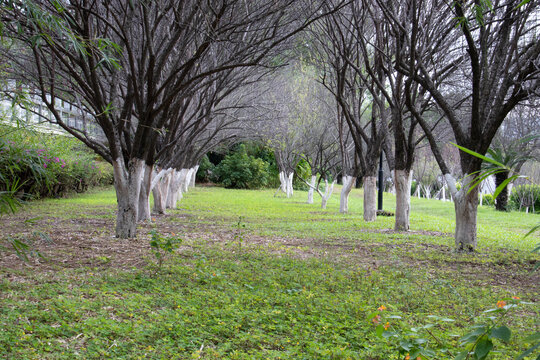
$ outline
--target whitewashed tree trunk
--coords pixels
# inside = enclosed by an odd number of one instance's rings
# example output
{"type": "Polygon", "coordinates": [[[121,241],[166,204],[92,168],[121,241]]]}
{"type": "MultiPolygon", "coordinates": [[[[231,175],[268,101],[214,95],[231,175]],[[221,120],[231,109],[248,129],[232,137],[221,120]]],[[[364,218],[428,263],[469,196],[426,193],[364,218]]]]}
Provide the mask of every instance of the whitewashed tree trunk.
{"type": "Polygon", "coordinates": [[[376,221],[377,211],[377,195],[376,176],[364,176],[363,180],[364,188],[364,208],[363,217],[366,222],[376,221]]]}
{"type": "Polygon", "coordinates": [[[430,199],[431,199],[431,188],[430,186],[422,185],[425,197],[425,198],[430,199]]]}
{"type": "Polygon", "coordinates": [[[159,214],[166,214],[166,203],[171,179],[174,169],[170,168],[165,171],[163,169],[152,181],[153,184],[152,191],[154,199],[154,206],[153,211],[159,214]],[[158,175],[161,174],[161,176],[158,175]]]}
{"type": "Polygon", "coordinates": [[[193,168],[192,168],[193,170],[190,183],[189,186],[191,187],[195,187],[196,179],[196,175],[198,171],[199,167],[199,165],[197,165],[193,168]]]}
{"type": "Polygon", "coordinates": [[[402,170],[395,170],[394,175],[394,181],[396,192],[396,201],[395,224],[394,230],[405,231],[409,230],[410,222],[410,195],[412,179],[412,171],[402,170]]]}
{"type": "Polygon", "coordinates": [[[415,190],[415,193],[412,195],[418,197],[416,198],[421,198],[420,186],[421,186],[418,182],[415,190]]]}
{"type": "Polygon", "coordinates": [[[333,192],[333,189],[336,182],[336,180],[333,181],[329,187],[328,182],[325,178],[325,191],[323,195],[322,196],[321,207],[322,209],[326,209],[327,203],[333,192]]]}
{"type": "MultiPolygon", "coordinates": [[[[396,186],[395,182],[394,182],[391,187],[389,191],[391,194],[396,195],[396,186]]],[[[395,170],[391,170],[391,178],[394,179],[395,179],[395,170]]]]}
{"type": "Polygon", "coordinates": [[[287,193],[287,198],[289,198],[293,196],[293,179],[294,173],[292,172],[288,174],[288,175],[286,178],[287,186],[287,190],[286,195],[287,193]]]}
{"type": "Polygon", "coordinates": [[[117,159],[113,161],[113,167],[115,183],[114,185],[116,191],[118,206],[116,224],[116,237],[121,238],[134,238],[136,235],[139,199],[139,195],[141,184],[141,175],[144,165],[144,160],[134,158],[129,161],[127,170],[122,159],[117,159]]]}
{"type": "Polygon", "coordinates": [[[182,181],[181,186],[182,193],[187,193],[189,189],[189,185],[191,181],[192,173],[193,175],[193,168],[189,168],[191,169],[183,169],[182,168],[181,173],[183,173],[182,177],[182,181]]]}
{"type": "Polygon", "coordinates": [[[141,186],[139,195],[138,216],[138,221],[143,221],[151,219],[150,201],[150,195],[152,184],[153,166],[145,165],[141,174],[141,186]]]}
{"type": "Polygon", "coordinates": [[[442,201],[447,201],[446,196],[446,187],[444,183],[443,182],[442,191],[442,195],[441,197],[442,201]]]}
{"type": "Polygon", "coordinates": [[[274,198],[280,191],[284,191],[282,192],[287,193],[287,188],[286,190],[287,184],[287,183],[285,179],[285,175],[283,171],[280,171],[279,173],[280,187],[279,187],[274,195],[274,198]]]}
{"type": "Polygon", "coordinates": [[[172,174],[171,179],[169,183],[169,187],[166,202],[166,208],[171,209],[175,209],[177,205],[179,194],[181,186],[181,172],[175,170],[172,174]]]}
{"type": "Polygon", "coordinates": [[[310,186],[308,192],[308,198],[307,203],[309,204],[313,204],[314,202],[314,198],[313,200],[314,194],[314,190],[316,183],[316,175],[312,175],[311,178],[310,186]]]}
{"type": "Polygon", "coordinates": [[[456,216],[455,244],[458,251],[464,251],[471,252],[475,250],[477,245],[477,219],[478,197],[478,187],[476,187],[469,192],[470,185],[473,177],[465,175],[461,188],[458,192],[455,183],[455,179],[449,174],[445,174],[445,179],[453,196],[456,216]]]}
{"type": "Polygon", "coordinates": [[[347,175],[343,175],[343,185],[340,196],[340,213],[347,213],[348,211],[348,205],[349,195],[353,187],[356,182],[356,177],[347,175]]]}

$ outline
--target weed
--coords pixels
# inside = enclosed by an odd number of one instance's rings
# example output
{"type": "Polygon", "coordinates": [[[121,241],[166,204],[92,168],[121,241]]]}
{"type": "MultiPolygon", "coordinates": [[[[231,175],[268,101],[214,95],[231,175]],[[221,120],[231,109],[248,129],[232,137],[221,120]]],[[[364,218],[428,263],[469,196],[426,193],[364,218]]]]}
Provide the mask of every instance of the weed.
{"type": "Polygon", "coordinates": [[[160,234],[157,230],[154,229],[150,231],[151,237],[150,244],[152,252],[157,262],[158,270],[161,271],[164,262],[167,256],[173,253],[179,246],[182,241],[181,239],[175,236],[164,236],[160,234]]]}

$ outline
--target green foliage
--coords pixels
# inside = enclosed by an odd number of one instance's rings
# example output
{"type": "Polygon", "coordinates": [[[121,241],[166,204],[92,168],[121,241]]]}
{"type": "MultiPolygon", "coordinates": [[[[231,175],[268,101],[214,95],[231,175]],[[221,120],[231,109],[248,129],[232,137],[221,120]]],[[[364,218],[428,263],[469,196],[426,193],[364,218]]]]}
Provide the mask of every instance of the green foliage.
{"type": "Polygon", "coordinates": [[[487,206],[491,206],[492,208],[495,204],[495,201],[493,195],[491,194],[486,194],[482,195],[482,205],[487,206]]]}
{"type": "Polygon", "coordinates": [[[16,129],[3,125],[0,129],[0,191],[8,191],[13,184],[20,184],[18,191],[26,197],[62,196],[66,193],[75,191],[79,192],[86,191],[89,186],[110,185],[113,180],[112,170],[109,164],[95,160],[95,156],[74,139],[63,136],[54,136],[37,133],[26,129],[16,129]]]}
{"type": "Polygon", "coordinates": [[[269,173],[268,172],[268,164],[261,159],[256,158],[247,154],[246,148],[244,144],[240,144],[235,152],[226,156],[222,162],[215,168],[214,175],[214,180],[227,188],[248,189],[256,189],[264,187],[268,184],[269,173]]]}
{"type": "Polygon", "coordinates": [[[169,255],[170,255],[178,248],[182,241],[183,240],[175,236],[165,236],[161,235],[156,229],[150,231],[151,237],[150,244],[152,252],[157,262],[158,270],[161,270],[164,262],[169,255]]]}
{"type": "Polygon", "coordinates": [[[534,184],[524,184],[524,185],[513,186],[510,196],[509,202],[512,209],[517,210],[524,211],[528,208],[528,212],[540,213],[540,185],[534,184]]]}
{"type": "Polygon", "coordinates": [[[199,167],[196,176],[196,180],[200,182],[208,182],[215,168],[215,167],[210,161],[207,155],[204,155],[200,161],[199,163],[199,167]]]}
{"type": "Polygon", "coordinates": [[[417,186],[419,185],[417,181],[416,180],[412,180],[411,183],[411,190],[410,194],[411,196],[415,194],[417,186]]]}
{"type": "MultiPolygon", "coordinates": [[[[479,209],[479,252],[475,254],[457,254],[452,251],[453,203],[414,198],[411,213],[413,231],[404,235],[379,230],[393,227],[393,219],[379,218],[373,223],[362,223],[362,189],[352,189],[349,215],[339,214],[338,199],[331,199],[325,211],[304,203],[306,192],[297,191],[291,199],[272,198],[273,190],[249,191],[205,187],[192,189],[183,199],[179,209],[157,220],[161,237],[177,237],[169,231],[186,231],[181,252],[164,252],[166,271],[152,272],[157,266],[154,260],[149,268],[113,267],[125,256],[123,244],[107,256],[84,262],[79,268],[58,269],[52,274],[48,269],[26,268],[0,282],[0,291],[6,295],[0,302],[0,353],[15,359],[100,359],[107,358],[190,359],[315,359],[400,360],[396,338],[382,339],[374,335],[376,325],[365,319],[381,304],[388,306],[388,331],[418,328],[416,338],[428,338],[430,347],[437,346],[426,330],[447,341],[448,351],[455,355],[462,349],[459,340],[471,325],[471,319],[500,300],[518,294],[524,299],[537,299],[530,275],[530,244],[538,241],[533,238],[523,239],[523,232],[537,222],[536,217],[513,213],[497,213],[488,208],[479,209]],[[242,236],[242,253],[237,252],[235,235],[242,236]],[[454,322],[432,319],[430,315],[450,319],[454,322]],[[419,329],[431,322],[434,328],[419,329]]],[[[24,216],[44,215],[58,231],[69,226],[80,235],[80,218],[89,218],[90,236],[99,238],[113,248],[117,242],[110,239],[110,229],[94,228],[98,218],[105,227],[114,219],[116,200],[112,189],[73,197],[34,202],[25,207],[24,216]]],[[[506,316],[513,334],[508,344],[495,337],[490,359],[513,359],[534,346],[538,315],[538,306],[518,306],[506,316]]],[[[439,360],[451,359],[448,353],[441,353],[439,360]]],[[[393,197],[384,198],[391,210],[393,197]]]]}
{"type": "Polygon", "coordinates": [[[294,176],[293,183],[293,188],[296,190],[302,190],[307,191],[309,188],[309,186],[299,179],[299,177],[303,178],[309,182],[311,178],[311,169],[308,163],[303,159],[301,159],[298,163],[296,167],[296,176],[294,176]]]}
{"type": "MultiPolygon", "coordinates": [[[[431,314],[427,316],[428,322],[421,326],[411,327],[405,326],[400,315],[385,314],[386,306],[379,307],[377,312],[373,312],[368,315],[368,320],[376,325],[375,333],[379,338],[384,339],[386,344],[397,349],[400,358],[413,359],[431,359],[452,358],[456,360],[485,360],[491,352],[495,352],[496,345],[502,343],[507,344],[511,342],[512,332],[508,326],[511,311],[515,311],[518,305],[533,305],[530,303],[521,301],[515,296],[511,298],[506,298],[497,302],[497,307],[484,311],[484,313],[473,320],[474,324],[459,340],[458,352],[453,354],[451,338],[446,338],[441,331],[449,324],[456,321],[452,319],[431,314]]],[[[534,344],[517,357],[521,359],[533,352],[539,345],[539,333],[535,333],[522,341],[534,344]]]]}

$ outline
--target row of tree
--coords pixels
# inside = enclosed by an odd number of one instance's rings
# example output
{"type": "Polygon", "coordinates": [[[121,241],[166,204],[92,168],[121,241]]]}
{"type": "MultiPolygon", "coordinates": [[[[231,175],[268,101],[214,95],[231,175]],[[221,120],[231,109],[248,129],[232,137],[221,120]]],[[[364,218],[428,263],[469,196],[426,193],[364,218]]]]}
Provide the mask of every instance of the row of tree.
{"type": "Polygon", "coordinates": [[[439,141],[441,132],[447,131],[457,144],[485,155],[504,120],[519,106],[537,103],[540,86],[539,2],[507,0],[406,0],[402,1],[332,0],[227,0],[86,1],[13,0],[1,3],[0,20],[3,34],[2,55],[8,62],[5,72],[37,93],[57,123],[113,165],[118,203],[117,237],[135,237],[136,222],[150,217],[149,194],[154,191],[156,212],[175,205],[181,187],[189,182],[201,157],[218,144],[234,139],[259,137],[272,144],[280,171],[281,189],[292,195],[292,177],[300,158],[310,166],[311,178],[305,180],[311,189],[320,193],[325,203],[339,174],[344,180],[340,210],[346,212],[348,193],[359,176],[364,186],[364,220],[373,221],[376,216],[376,172],[382,151],[393,173],[397,199],[395,229],[409,229],[411,173],[418,145],[428,143],[454,200],[456,215],[456,249],[470,251],[476,248],[477,188],[471,188],[472,175],[481,170],[482,160],[460,151],[458,173],[463,176],[462,187],[456,186],[456,174],[444,153],[445,143],[439,141]],[[59,99],[77,107],[85,123],[95,121],[103,131],[103,139],[64,123],[59,108],[59,99]],[[275,73],[294,55],[299,55],[295,68],[275,73]],[[322,193],[317,177],[327,185],[322,193]]]}
{"type": "MultiPolygon", "coordinates": [[[[502,0],[494,1],[456,1],[410,0],[398,2],[379,0],[373,1],[352,1],[313,25],[306,36],[310,46],[306,57],[318,73],[318,79],[333,97],[337,106],[333,125],[341,150],[340,159],[345,193],[360,175],[364,186],[364,220],[373,221],[376,215],[376,176],[380,154],[383,150],[393,174],[397,200],[395,229],[408,230],[409,224],[411,176],[416,148],[427,140],[455,204],[456,220],[455,242],[457,250],[472,251],[477,246],[476,231],[478,188],[472,186],[474,177],[482,168],[482,160],[465,152],[459,152],[458,171],[452,171],[452,163],[444,156],[447,143],[439,141],[441,132],[448,131],[452,140],[459,145],[485,155],[503,122],[514,112],[537,106],[540,86],[540,19],[540,3],[502,0]],[[342,135],[344,123],[355,150],[348,153],[347,137],[342,135]],[[461,176],[461,186],[457,186],[456,172],[461,176]]],[[[311,150],[321,149],[313,142],[311,150]]],[[[328,135],[328,126],[325,131],[314,133],[328,135]]],[[[333,7],[331,0],[326,6],[333,7]]]]}
{"type": "Polygon", "coordinates": [[[233,0],[211,1],[196,0],[76,1],[15,0],[2,2],[0,13],[1,28],[3,33],[2,54],[9,62],[5,69],[11,79],[16,79],[38,94],[53,116],[53,120],[113,165],[118,205],[116,237],[128,238],[136,236],[136,222],[150,217],[149,194],[153,190],[158,212],[175,205],[179,189],[189,178],[201,156],[224,139],[234,137],[250,103],[249,87],[266,72],[282,63],[282,56],[297,33],[335,8],[322,8],[323,2],[296,0],[267,0],[253,1],[233,0]],[[103,130],[104,138],[96,138],[83,129],[75,129],[65,122],[59,110],[61,102],[67,102],[78,109],[85,123],[93,120],[103,130]]]}

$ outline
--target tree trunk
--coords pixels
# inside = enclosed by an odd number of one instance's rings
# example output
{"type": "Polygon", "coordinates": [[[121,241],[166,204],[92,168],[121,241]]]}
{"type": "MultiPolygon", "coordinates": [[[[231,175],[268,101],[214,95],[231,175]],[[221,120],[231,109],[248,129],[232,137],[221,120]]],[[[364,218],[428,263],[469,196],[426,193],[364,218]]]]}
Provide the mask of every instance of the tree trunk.
{"type": "Polygon", "coordinates": [[[328,182],[325,178],[325,191],[322,197],[321,207],[322,209],[326,209],[327,203],[333,192],[333,189],[336,182],[336,180],[333,181],[329,187],[328,182]]]}
{"type": "Polygon", "coordinates": [[[287,198],[289,198],[293,196],[293,178],[294,174],[292,171],[290,174],[289,172],[287,179],[286,177],[287,187],[287,198]]]}
{"type": "Polygon", "coordinates": [[[116,237],[121,238],[132,238],[136,237],[136,231],[138,212],[140,185],[141,187],[141,177],[144,165],[144,160],[135,158],[129,161],[127,170],[125,167],[122,159],[113,160],[113,167],[118,207],[116,223],[116,237]]]}
{"type": "Polygon", "coordinates": [[[347,175],[343,175],[343,185],[340,197],[340,213],[347,213],[348,211],[348,205],[349,195],[353,187],[356,182],[356,177],[347,175]]]}
{"type": "Polygon", "coordinates": [[[193,169],[193,170],[190,183],[189,186],[191,187],[195,187],[196,179],[196,175],[198,171],[199,167],[199,165],[196,165],[193,169]]]}
{"type": "Polygon", "coordinates": [[[408,170],[395,170],[394,173],[395,178],[394,181],[396,192],[396,201],[395,224],[394,230],[405,231],[409,230],[410,223],[409,219],[410,211],[410,197],[412,176],[412,172],[408,170]]]}
{"type": "Polygon", "coordinates": [[[189,184],[191,180],[191,177],[193,172],[193,168],[189,168],[191,169],[182,169],[181,172],[181,187],[182,193],[187,193],[189,188],[189,184]]]}
{"type": "MultiPolygon", "coordinates": [[[[499,194],[495,200],[495,207],[497,211],[507,211],[508,195],[508,188],[506,185],[499,194]]],[[[504,171],[495,174],[495,188],[498,188],[504,181],[508,179],[509,173],[508,171],[504,171]]]]}
{"type": "Polygon", "coordinates": [[[165,214],[166,212],[167,203],[166,203],[168,195],[169,188],[172,175],[171,172],[174,170],[168,169],[166,174],[163,175],[161,179],[158,180],[152,190],[153,195],[154,199],[154,206],[153,211],[159,214],[165,214]]]}
{"type": "Polygon", "coordinates": [[[140,191],[139,195],[138,216],[138,221],[151,220],[150,200],[150,195],[152,183],[153,166],[145,165],[141,174],[142,179],[140,191]]]}
{"type": "Polygon", "coordinates": [[[316,175],[312,175],[311,178],[310,186],[308,192],[308,198],[307,203],[309,204],[313,204],[314,202],[314,198],[313,200],[314,194],[314,189],[316,185],[316,175]]]}
{"type": "Polygon", "coordinates": [[[171,179],[169,183],[169,187],[166,202],[166,208],[171,209],[175,209],[177,205],[179,194],[181,190],[181,172],[175,170],[172,174],[171,179]]]}
{"type": "Polygon", "coordinates": [[[287,193],[287,182],[285,177],[285,173],[282,171],[279,172],[280,187],[279,187],[274,195],[274,197],[281,191],[283,191],[285,193],[287,193]]]}
{"type": "Polygon", "coordinates": [[[377,195],[376,176],[363,176],[364,192],[364,208],[363,217],[366,222],[376,221],[377,209],[377,195]]]}
{"type": "Polygon", "coordinates": [[[456,219],[455,243],[457,251],[463,251],[470,252],[474,251],[477,245],[477,219],[478,197],[478,185],[469,191],[470,185],[472,181],[472,177],[465,174],[461,189],[458,192],[455,186],[455,181],[451,175],[445,173],[445,178],[452,194],[454,199],[455,212],[456,219]]]}

